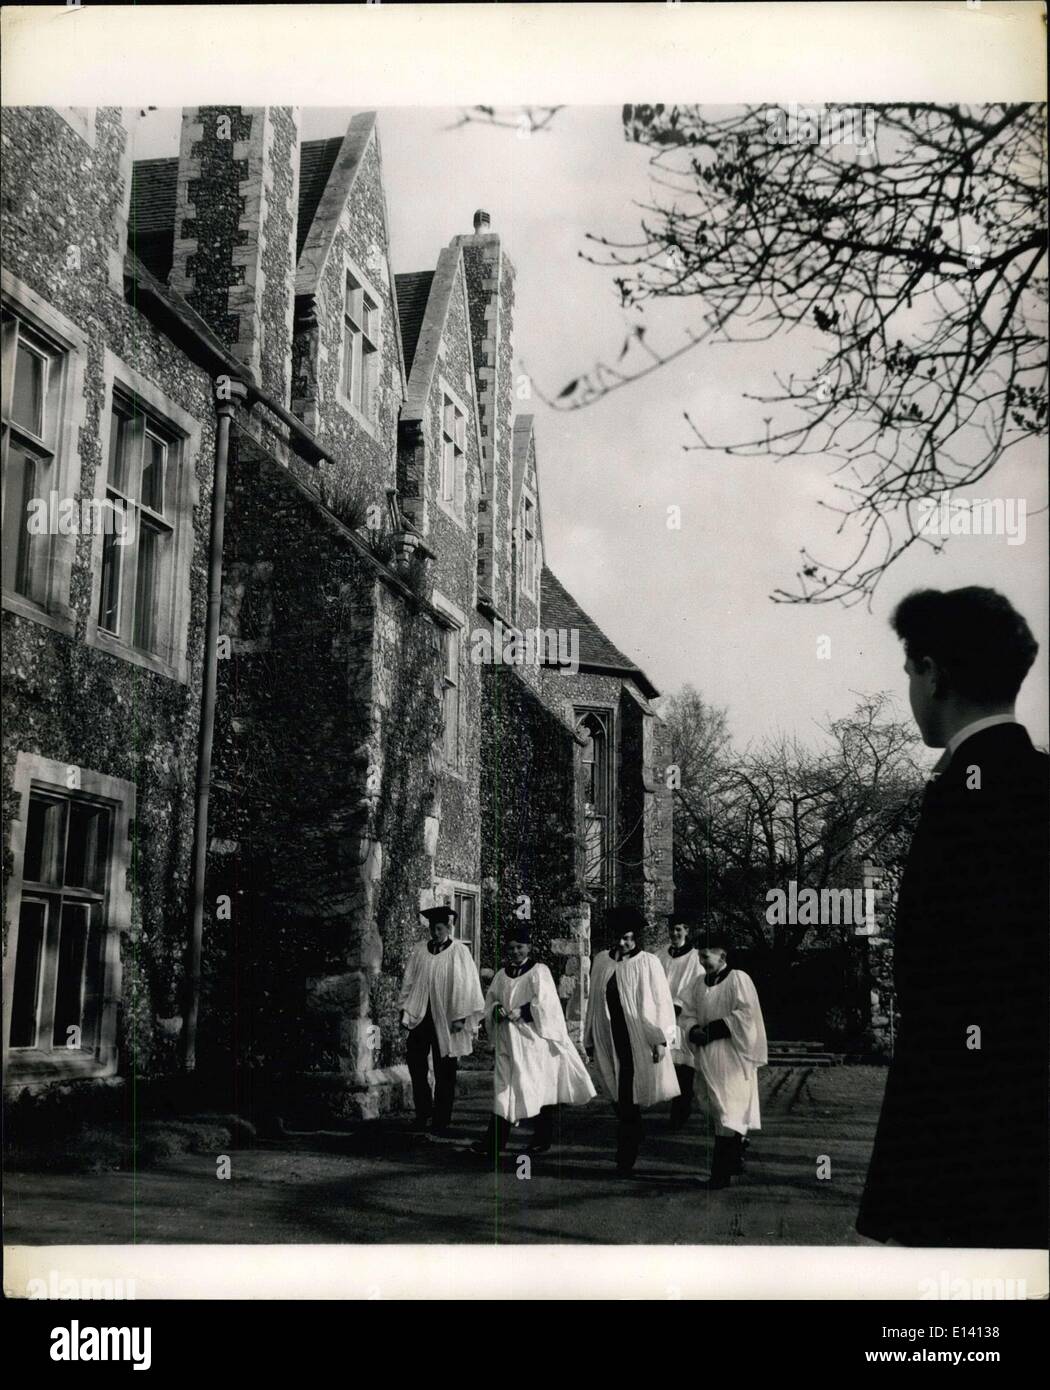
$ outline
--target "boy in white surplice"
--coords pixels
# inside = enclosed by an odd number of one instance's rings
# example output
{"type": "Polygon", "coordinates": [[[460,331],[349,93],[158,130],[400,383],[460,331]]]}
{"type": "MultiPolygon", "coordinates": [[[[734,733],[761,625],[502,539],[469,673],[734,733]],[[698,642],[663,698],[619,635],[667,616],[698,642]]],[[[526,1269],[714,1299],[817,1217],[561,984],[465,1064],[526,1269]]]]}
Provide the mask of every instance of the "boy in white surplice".
{"type": "Polygon", "coordinates": [[[493,1109],[486,1137],[471,1148],[476,1155],[495,1160],[504,1146],[510,1126],[524,1119],[535,1118],[532,1140],[526,1152],[537,1155],[551,1149],[557,1105],[583,1105],[597,1094],[580,1056],[567,1031],[562,1006],[549,968],[534,957],[527,925],[516,927],[507,949],[508,962],[495,976],[486,995],[486,1025],[495,1050],[493,1109]]]}
{"type": "Polygon", "coordinates": [[[760,1117],[757,1069],[767,1064],[767,1042],[762,1013],[754,984],[747,974],[728,965],[724,946],[713,945],[700,949],[700,959],[707,975],[695,982],[680,1019],[681,1028],[695,1048],[697,1096],[715,1126],[715,1143],[710,1176],[706,1185],[713,1189],[728,1187],[733,1176],[743,1173],[743,1157],[749,1131],[760,1129],[760,1117]]]}
{"type": "MultiPolygon", "coordinates": [[[[672,920],[669,929],[669,942],[655,953],[667,976],[674,1006],[675,1016],[679,1020],[694,983],[705,975],[697,951],[688,941],[688,926],[684,922],[672,920]]],[[[672,1130],[679,1130],[689,1121],[694,1094],[694,1060],[692,1048],[678,1023],[672,1057],[681,1092],[680,1096],[671,1100],[670,1121],[672,1130]]]]}
{"type": "Polygon", "coordinates": [[[452,938],[451,931],[457,916],[453,908],[443,905],[420,911],[428,923],[430,940],[418,942],[409,957],[400,994],[403,1027],[408,1029],[407,1062],[412,1083],[417,1127],[423,1131],[432,1120],[431,1134],[441,1135],[448,1130],[454,1100],[458,1058],[470,1055],[484,1009],[484,999],[473,955],[468,946],[452,938]],[[432,1096],[428,1073],[431,1056],[436,1084],[432,1096]]]}
{"type": "Polygon", "coordinates": [[[675,1041],[676,1022],[673,1002],[666,976],[656,956],[641,947],[646,920],[638,908],[614,905],[606,914],[606,929],[618,944],[611,950],[598,953],[592,965],[585,1042],[593,1052],[602,1091],[614,1105],[618,1120],[616,1165],[619,1176],[629,1176],[634,1167],[642,1138],[642,1110],[681,1094],[670,1053],[675,1041]]]}

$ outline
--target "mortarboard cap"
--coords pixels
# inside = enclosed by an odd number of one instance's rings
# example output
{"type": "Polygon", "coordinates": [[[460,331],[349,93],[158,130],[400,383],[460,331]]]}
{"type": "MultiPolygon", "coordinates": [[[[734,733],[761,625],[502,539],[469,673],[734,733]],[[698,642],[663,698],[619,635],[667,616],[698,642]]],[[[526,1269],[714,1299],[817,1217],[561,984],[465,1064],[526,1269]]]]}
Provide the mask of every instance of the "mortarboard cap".
{"type": "Polygon", "coordinates": [[[428,924],[443,924],[448,925],[458,920],[458,915],[454,909],[444,903],[428,908],[420,909],[420,915],[427,920],[428,924]]]}
{"type": "Polygon", "coordinates": [[[621,934],[629,930],[637,934],[644,933],[646,926],[646,920],[642,912],[636,907],[629,905],[610,906],[606,914],[606,927],[621,934]]]}

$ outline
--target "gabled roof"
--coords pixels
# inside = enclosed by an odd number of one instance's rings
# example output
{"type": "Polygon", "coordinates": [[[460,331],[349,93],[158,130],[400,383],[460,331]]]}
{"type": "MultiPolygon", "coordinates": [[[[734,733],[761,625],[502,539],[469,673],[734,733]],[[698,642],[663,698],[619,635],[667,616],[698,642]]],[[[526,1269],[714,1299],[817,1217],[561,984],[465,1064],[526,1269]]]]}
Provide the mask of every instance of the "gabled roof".
{"type": "Polygon", "coordinates": [[[518,512],[524,480],[528,470],[530,445],[533,435],[533,415],[516,415],[513,422],[512,441],[512,515],[516,517],[518,512]]]}
{"type": "Polygon", "coordinates": [[[400,274],[395,277],[397,302],[405,361],[406,376],[411,377],[412,367],[434,278],[434,271],[400,274]]]}
{"type": "MultiPolygon", "coordinates": [[[[454,293],[458,282],[465,315],[469,318],[465,280],[461,273],[462,254],[455,240],[440,252],[435,271],[396,276],[397,296],[402,339],[406,356],[407,389],[402,419],[422,419],[430,389],[439,361],[439,351],[454,293]],[[408,347],[409,332],[415,333],[414,342],[408,347]]],[[[479,436],[479,458],[484,457],[479,436]]]]}
{"type": "Polygon", "coordinates": [[[296,294],[312,293],[336,235],[338,225],[362,164],[365,152],[376,128],[376,112],[366,111],[353,115],[344,136],[317,142],[304,142],[300,151],[300,186],[296,294]],[[309,179],[303,180],[303,157],[307,160],[309,179]],[[304,204],[304,187],[310,201],[304,204]]]}
{"type": "Polygon", "coordinates": [[[128,248],[157,279],[165,282],[172,265],[174,244],[178,165],[178,157],[137,161],[133,163],[128,248]]]}
{"type": "Polygon", "coordinates": [[[629,678],[636,684],[646,697],[654,699],[659,693],[639,667],[618,649],[545,565],[541,579],[541,620],[544,628],[576,629],[579,633],[579,658],[581,669],[629,678]]]}
{"type": "MultiPolygon", "coordinates": [[[[174,247],[178,167],[177,156],[137,161],[133,164],[131,200],[129,218],[129,247],[143,265],[158,279],[165,280],[172,266],[174,247]]],[[[300,148],[300,180],[299,185],[296,258],[300,256],[343,142],[344,136],[304,142],[300,148]]]]}
{"type": "Polygon", "coordinates": [[[326,139],[303,142],[300,147],[300,175],[298,205],[296,260],[298,261],[343,141],[343,135],[326,139]]]}
{"type": "Polygon", "coordinates": [[[535,478],[534,498],[535,502],[535,529],[542,547],[543,540],[542,509],[539,476],[539,461],[535,451],[534,418],[530,413],[514,417],[512,432],[512,524],[517,525],[524,482],[528,472],[529,458],[532,453],[535,478]]]}

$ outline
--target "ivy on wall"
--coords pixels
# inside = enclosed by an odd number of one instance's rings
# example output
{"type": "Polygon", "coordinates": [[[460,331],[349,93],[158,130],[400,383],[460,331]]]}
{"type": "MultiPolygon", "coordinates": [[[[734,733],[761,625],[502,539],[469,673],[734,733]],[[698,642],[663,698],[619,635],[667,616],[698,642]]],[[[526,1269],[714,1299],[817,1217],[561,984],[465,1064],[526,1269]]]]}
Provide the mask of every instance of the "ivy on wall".
{"type": "Polygon", "coordinates": [[[484,672],[481,794],[483,875],[490,888],[488,911],[483,913],[481,949],[483,965],[497,970],[502,961],[509,934],[518,921],[514,908],[523,896],[528,899],[533,940],[538,955],[553,967],[557,963],[549,944],[563,933],[562,912],[579,897],[576,874],[574,737],[565,724],[550,712],[510,667],[489,667],[484,672]]]}

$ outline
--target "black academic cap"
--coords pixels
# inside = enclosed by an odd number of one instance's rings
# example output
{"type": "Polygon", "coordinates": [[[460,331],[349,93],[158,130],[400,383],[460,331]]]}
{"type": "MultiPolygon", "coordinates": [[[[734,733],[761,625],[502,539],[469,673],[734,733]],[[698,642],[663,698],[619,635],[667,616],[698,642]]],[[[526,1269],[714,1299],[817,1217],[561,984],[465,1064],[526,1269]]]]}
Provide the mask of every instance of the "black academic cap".
{"type": "Polygon", "coordinates": [[[529,924],[525,922],[519,922],[514,925],[509,935],[509,940],[514,943],[531,944],[531,928],[529,924]]]}
{"type": "Polygon", "coordinates": [[[631,931],[638,935],[644,932],[646,927],[646,920],[643,913],[637,907],[629,905],[619,905],[608,908],[606,915],[606,927],[620,934],[631,931]]]}
{"type": "Polygon", "coordinates": [[[420,915],[426,919],[429,924],[443,924],[448,925],[458,920],[458,913],[448,905],[441,904],[436,906],[420,910],[420,915]]]}

